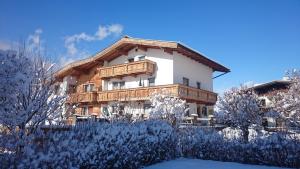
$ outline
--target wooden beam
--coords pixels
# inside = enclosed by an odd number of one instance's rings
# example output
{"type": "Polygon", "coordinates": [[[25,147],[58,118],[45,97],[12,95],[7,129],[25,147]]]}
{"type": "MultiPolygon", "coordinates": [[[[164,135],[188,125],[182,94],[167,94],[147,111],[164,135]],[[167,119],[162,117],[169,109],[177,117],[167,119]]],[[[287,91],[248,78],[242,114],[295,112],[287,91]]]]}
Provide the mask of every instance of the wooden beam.
{"type": "Polygon", "coordinates": [[[73,68],[73,72],[74,71],[77,73],[83,74],[81,73],[85,74],[88,74],[89,72],[89,71],[85,69],[75,68],[77,67],[73,68]]]}
{"type": "Polygon", "coordinates": [[[164,48],[164,52],[168,53],[172,55],[173,55],[173,50],[169,48],[164,48]]]}
{"type": "Polygon", "coordinates": [[[145,52],[147,51],[147,48],[148,47],[139,45],[137,46],[138,48],[139,49],[145,52]]]}

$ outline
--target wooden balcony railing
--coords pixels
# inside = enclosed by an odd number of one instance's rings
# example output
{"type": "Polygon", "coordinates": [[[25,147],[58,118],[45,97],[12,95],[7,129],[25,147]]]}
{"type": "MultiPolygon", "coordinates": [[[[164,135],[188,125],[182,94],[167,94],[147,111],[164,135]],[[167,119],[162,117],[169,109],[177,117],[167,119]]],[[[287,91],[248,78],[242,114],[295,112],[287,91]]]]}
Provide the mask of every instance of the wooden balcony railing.
{"type": "Polygon", "coordinates": [[[67,98],[67,103],[73,103],[88,102],[96,102],[97,100],[97,92],[85,92],[83,93],[78,93],[70,94],[68,100],[67,98]]]}
{"type": "Polygon", "coordinates": [[[141,61],[137,61],[129,63],[116,65],[107,67],[102,67],[98,69],[100,74],[100,77],[103,78],[110,78],[128,76],[132,76],[140,74],[153,74],[155,70],[155,62],[153,62],[149,60],[143,60],[141,61]]]}
{"type": "Polygon", "coordinates": [[[173,84],[175,85],[164,85],[160,86],[146,87],[130,89],[114,90],[98,92],[98,100],[99,102],[108,101],[126,101],[145,100],[149,99],[149,97],[152,93],[156,92],[160,92],[163,90],[169,94],[173,96],[192,101],[201,102],[207,104],[214,104],[217,100],[217,94],[212,92],[207,91],[178,84],[173,84]]]}

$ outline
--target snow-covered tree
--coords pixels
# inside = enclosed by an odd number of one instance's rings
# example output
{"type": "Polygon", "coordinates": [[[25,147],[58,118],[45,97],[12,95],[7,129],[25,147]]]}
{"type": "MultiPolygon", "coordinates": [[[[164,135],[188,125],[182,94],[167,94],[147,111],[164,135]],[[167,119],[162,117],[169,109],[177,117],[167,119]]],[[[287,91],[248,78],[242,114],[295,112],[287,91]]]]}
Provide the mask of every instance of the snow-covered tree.
{"type": "Polygon", "coordinates": [[[259,101],[258,97],[254,92],[254,91],[242,85],[241,88],[233,88],[228,91],[224,92],[223,96],[219,97],[217,104],[218,111],[216,114],[217,121],[231,127],[239,129],[242,131],[243,138],[246,143],[249,139],[249,127],[254,126],[261,126],[262,119],[259,107],[259,101]]]}
{"type": "Polygon", "coordinates": [[[172,94],[166,90],[161,90],[160,92],[156,92],[152,93],[150,97],[150,101],[152,105],[152,108],[150,112],[150,118],[156,118],[163,119],[169,122],[170,124],[175,125],[179,123],[182,119],[186,110],[186,102],[183,100],[176,97],[172,96],[172,94]]]}
{"type": "Polygon", "coordinates": [[[125,112],[124,106],[125,105],[120,102],[116,101],[117,102],[113,102],[110,106],[109,104],[109,111],[106,112],[101,116],[111,122],[120,121],[128,121],[128,122],[132,121],[132,114],[126,111],[125,112]]]}
{"type": "Polygon", "coordinates": [[[291,83],[287,91],[280,92],[276,94],[272,97],[272,100],[274,105],[274,109],[275,111],[280,113],[280,117],[284,119],[286,123],[287,127],[292,127],[298,129],[300,129],[300,71],[298,70],[289,70],[286,75],[291,82],[291,83]]]}
{"type": "Polygon", "coordinates": [[[0,52],[0,59],[1,63],[0,70],[0,122],[1,126],[7,129],[11,135],[15,136],[17,141],[23,140],[23,136],[27,136],[36,131],[38,127],[47,123],[52,123],[60,118],[61,113],[65,98],[64,96],[60,96],[56,94],[54,83],[55,83],[52,77],[52,65],[47,62],[38,54],[31,53],[24,48],[16,52],[8,51],[4,52],[0,52]]]}

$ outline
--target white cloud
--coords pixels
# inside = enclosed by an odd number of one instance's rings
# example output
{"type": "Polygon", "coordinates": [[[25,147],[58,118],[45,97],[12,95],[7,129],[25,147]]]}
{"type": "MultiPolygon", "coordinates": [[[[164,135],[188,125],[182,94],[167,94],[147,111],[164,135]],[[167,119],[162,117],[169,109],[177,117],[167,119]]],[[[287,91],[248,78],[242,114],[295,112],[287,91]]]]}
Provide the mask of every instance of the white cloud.
{"type": "Polygon", "coordinates": [[[98,30],[95,35],[96,35],[99,40],[101,40],[105,38],[110,35],[119,35],[121,34],[123,30],[123,26],[119,24],[111,24],[113,25],[104,26],[100,25],[98,28],[98,30]]]}
{"type": "MultiPolygon", "coordinates": [[[[59,55],[58,66],[63,66],[73,62],[77,60],[79,60],[87,57],[91,54],[89,52],[85,51],[78,51],[76,55],[70,56],[66,54],[64,54],[60,56],[59,55]]],[[[75,50],[77,50],[76,48],[75,50]]]]}
{"type": "Polygon", "coordinates": [[[42,51],[44,48],[42,46],[41,34],[43,33],[43,30],[39,28],[40,29],[36,29],[34,33],[28,36],[27,41],[29,50],[34,51],[32,52],[38,51],[42,51]]]}
{"type": "Polygon", "coordinates": [[[99,25],[98,29],[94,35],[89,34],[85,32],[80,33],[65,37],[64,40],[64,45],[66,49],[66,53],[64,57],[62,56],[60,59],[60,65],[64,65],[71,62],[69,61],[72,61],[77,60],[86,57],[88,52],[84,52],[78,49],[77,45],[81,42],[101,41],[109,36],[119,36],[123,31],[123,26],[119,24],[113,24],[109,25],[99,25]]]}

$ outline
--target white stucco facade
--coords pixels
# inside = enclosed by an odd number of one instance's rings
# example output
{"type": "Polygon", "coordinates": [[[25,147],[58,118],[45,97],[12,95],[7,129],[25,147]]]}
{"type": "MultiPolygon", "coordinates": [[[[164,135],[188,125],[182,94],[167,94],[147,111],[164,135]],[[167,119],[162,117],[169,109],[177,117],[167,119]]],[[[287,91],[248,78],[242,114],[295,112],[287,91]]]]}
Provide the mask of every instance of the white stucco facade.
{"type": "Polygon", "coordinates": [[[189,79],[189,86],[193,87],[197,87],[197,83],[198,81],[201,85],[201,89],[207,90],[209,91],[213,91],[213,79],[212,81],[213,72],[212,68],[209,67],[192,59],[185,56],[179,53],[175,52],[172,54],[174,55],[173,60],[173,75],[174,83],[182,83],[182,78],[184,77],[189,79]]]}
{"type": "Polygon", "coordinates": [[[201,89],[213,91],[213,82],[212,78],[213,72],[212,68],[205,65],[176,52],[172,54],[166,52],[162,49],[149,49],[145,51],[133,49],[129,51],[127,56],[125,55],[118,57],[111,61],[106,63],[107,66],[112,66],[114,65],[128,63],[128,58],[134,58],[134,61],[138,61],[140,59],[138,57],[143,55],[147,59],[152,61],[156,63],[156,68],[155,72],[152,76],[146,75],[141,75],[134,77],[125,77],[121,79],[112,79],[108,80],[102,82],[103,90],[113,90],[112,83],[114,82],[125,81],[125,88],[135,88],[140,87],[140,84],[145,87],[149,85],[148,82],[148,78],[155,77],[155,85],[181,84],[183,83],[183,77],[188,78],[189,80],[189,86],[193,87],[197,87],[197,82],[201,83],[201,89]]]}

